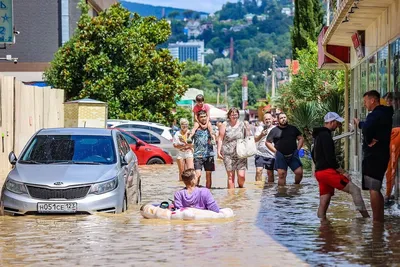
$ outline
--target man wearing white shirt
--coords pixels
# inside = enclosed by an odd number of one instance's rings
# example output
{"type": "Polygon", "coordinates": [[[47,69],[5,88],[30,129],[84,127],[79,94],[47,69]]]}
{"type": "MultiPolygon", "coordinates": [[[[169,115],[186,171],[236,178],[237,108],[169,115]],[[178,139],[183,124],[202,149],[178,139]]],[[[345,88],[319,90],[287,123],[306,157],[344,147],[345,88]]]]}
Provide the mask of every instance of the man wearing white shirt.
{"type": "Polygon", "coordinates": [[[272,151],[267,148],[266,143],[266,139],[270,131],[275,127],[273,124],[273,116],[269,113],[264,113],[263,120],[264,124],[257,127],[255,131],[255,141],[257,144],[257,152],[255,156],[256,176],[256,181],[262,181],[263,168],[267,170],[268,182],[273,184],[274,180],[274,171],[275,155],[272,151]]]}

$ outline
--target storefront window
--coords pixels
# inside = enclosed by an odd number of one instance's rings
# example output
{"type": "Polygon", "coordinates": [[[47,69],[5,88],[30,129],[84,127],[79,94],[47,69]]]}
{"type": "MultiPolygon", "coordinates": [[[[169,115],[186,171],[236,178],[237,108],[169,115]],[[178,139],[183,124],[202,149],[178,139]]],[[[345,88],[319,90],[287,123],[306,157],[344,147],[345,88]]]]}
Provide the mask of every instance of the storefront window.
{"type": "Polygon", "coordinates": [[[379,88],[378,92],[379,91],[382,97],[383,96],[388,92],[388,58],[389,60],[388,53],[388,46],[385,47],[378,52],[378,84],[379,88]]]}
{"type": "Polygon", "coordinates": [[[378,90],[377,81],[377,58],[376,54],[375,54],[368,59],[368,87],[369,89],[367,90],[378,90]]]}
{"type": "MultiPolygon", "coordinates": [[[[364,94],[367,90],[367,61],[365,61],[359,65],[361,69],[360,72],[360,78],[359,95],[360,100],[364,94]]],[[[366,109],[362,103],[362,100],[360,104],[360,108],[359,115],[361,120],[365,119],[367,113],[366,109]]]]}
{"type": "Polygon", "coordinates": [[[400,84],[400,38],[390,44],[390,66],[391,64],[390,75],[391,79],[390,84],[390,90],[393,92],[400,92],[400,88],[399,90],[400,84]]]}
{"type": "Polygon", "coordinates": [[[394,110],[393,123],[393,127],[400,127],[400,70],[400,38],[390,44],[390,88],[393,93],[385,99],[388,104],[393,106],[394,110]]]}

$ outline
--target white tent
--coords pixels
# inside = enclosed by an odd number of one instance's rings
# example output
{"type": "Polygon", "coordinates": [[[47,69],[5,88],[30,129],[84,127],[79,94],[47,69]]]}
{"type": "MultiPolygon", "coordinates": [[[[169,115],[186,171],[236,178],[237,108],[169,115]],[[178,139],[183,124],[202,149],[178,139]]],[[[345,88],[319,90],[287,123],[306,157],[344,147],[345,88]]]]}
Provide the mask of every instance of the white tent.
{"type": "Polygon", "coordinates": [[[216,120],[214,119],[226,119],[227,113],[227,112],[221,109],[215,107],[215,106],[208,104],[210,107],[210,119],[216,120]]]}

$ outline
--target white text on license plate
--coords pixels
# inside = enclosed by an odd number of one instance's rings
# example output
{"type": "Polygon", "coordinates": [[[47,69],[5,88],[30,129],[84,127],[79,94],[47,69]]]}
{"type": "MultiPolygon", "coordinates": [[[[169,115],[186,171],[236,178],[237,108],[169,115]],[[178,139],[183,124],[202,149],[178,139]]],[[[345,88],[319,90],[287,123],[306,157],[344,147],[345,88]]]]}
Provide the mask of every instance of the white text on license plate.
{"type": "Polygon", "coordinates": [[[77,203],[38,203],[37,205],[37,209],[39,213],[75,213],[77,209],[77,203]]]}

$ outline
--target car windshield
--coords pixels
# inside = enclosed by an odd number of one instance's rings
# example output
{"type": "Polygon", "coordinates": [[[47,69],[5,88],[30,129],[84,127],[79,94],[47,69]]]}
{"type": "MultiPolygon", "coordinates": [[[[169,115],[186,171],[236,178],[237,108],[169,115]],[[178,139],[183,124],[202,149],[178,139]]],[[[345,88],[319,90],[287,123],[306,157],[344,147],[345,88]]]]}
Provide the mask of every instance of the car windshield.
{"type": "Polygon", "coordinates": [[[111,164],[116,163],[116,157],[112,136],[97,136],[75,135],[37,135],[30,143],[24,154],[21,157],[19,163],[32,164],[111,164]]]}

